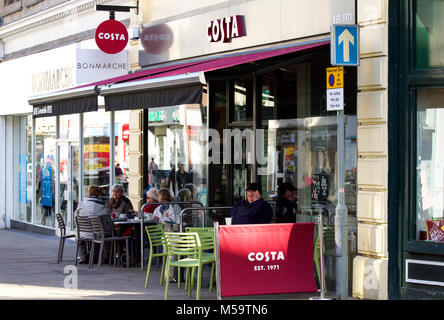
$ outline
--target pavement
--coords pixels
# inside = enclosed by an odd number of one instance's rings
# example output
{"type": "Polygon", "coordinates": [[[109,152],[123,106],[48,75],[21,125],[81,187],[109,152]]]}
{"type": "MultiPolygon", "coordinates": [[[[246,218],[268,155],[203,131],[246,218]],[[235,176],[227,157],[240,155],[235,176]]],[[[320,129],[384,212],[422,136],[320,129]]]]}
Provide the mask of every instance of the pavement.
{"type": "MultiPolygon", "coordinates": [[[[2,229],[0,233],[0,300],[18,300],[22,299],[47,300],[163,300],[165,286],[160,286],[160,263],[153,263],[151,270],[148,288],[144,289],[146,271],[137,266],[128,268],[105,264],[99,269],[95,263],[93,269],[88,269],[88,265],[81,265],[75,266],[75,258],[76,245],[72,239],[66,239],[63,259],[61,263],[57,265],[57,258],[59,242],[59,237],[38,234],[12,229],[2,229]]],[[[230,298],[223,298],[230,300],[244,299],[251,300],[307,300],[317,294],[301,294],[271,295],[230,298]]],[[[215,286],[212,292],[208,291],[211,267],[203,268],[203,276],[201,294],[201,300],[217,300],[215,286]]],[[[190,298],[184,288],[178,289],[176,283],[170,283],[168,295],[168,300],[196,300],[195,291],[190,298]]]]}

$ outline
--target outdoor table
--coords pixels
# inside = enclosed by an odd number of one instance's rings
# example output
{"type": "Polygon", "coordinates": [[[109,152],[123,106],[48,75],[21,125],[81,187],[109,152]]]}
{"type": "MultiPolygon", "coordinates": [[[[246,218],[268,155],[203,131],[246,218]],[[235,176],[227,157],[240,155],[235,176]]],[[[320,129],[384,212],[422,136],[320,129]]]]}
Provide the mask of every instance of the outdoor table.
{"type": "MultiPolygon", "coordinates": [[[[131,219],[122,218],[116,218],[112,220],[114,226],[115,225],[119,226],[130,225],[136,225],[134,226],[140,225],[140,238],[141,236],[140,250],[141,254],[140,255],[140,261],[142,269],[143,269],[143,262],[144,264],[143,257],[143,252],[144,248],[143,241],[144,236],[143,233],[143,226],[145,225],[149,225],[156,224],[154,220],[131,219]]],[[[137,226],[136,228],[135,226],[135,230],[138,230],[137,226]]]]}

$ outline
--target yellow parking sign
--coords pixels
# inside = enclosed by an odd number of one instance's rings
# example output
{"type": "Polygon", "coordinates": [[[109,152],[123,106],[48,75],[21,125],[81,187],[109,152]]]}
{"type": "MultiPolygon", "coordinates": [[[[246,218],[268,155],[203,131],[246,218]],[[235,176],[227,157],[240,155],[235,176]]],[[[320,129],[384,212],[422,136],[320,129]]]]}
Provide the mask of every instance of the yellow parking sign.
{"type": "Polygon", "coordinates": [[[343,67],[334,67],[330,68],[327,68],[326,76],[327,84],[327,89],[333,89],[342,88],[344,87],[343,74],[343,67]]]}

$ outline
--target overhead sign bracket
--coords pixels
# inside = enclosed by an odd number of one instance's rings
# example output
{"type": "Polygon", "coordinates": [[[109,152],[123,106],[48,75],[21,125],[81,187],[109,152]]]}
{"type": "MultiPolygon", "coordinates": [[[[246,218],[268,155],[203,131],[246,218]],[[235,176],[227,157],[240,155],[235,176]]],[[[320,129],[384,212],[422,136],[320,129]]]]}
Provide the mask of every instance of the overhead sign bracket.
{"type": "Polygon", "coordinates": [[[96,10],[99,11],[109,11],[109,16],[110,20],[114,20],[115,18],[115,13],[116,11],[121,12],[130,12],[131,9],[135,9],[136,11],[136,15],[138,15],[139,1],[140,0],[137,0],[137,2],[136,6],[126,6],[106,5],[96,5],[96,10]]]}

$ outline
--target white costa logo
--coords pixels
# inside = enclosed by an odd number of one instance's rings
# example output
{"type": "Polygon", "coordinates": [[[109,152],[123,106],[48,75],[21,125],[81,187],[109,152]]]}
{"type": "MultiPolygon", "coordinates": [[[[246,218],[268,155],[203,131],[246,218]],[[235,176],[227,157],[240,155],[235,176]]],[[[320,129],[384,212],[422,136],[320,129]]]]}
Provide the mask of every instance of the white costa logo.
{"type": "Polygon", "coordinates": [[[101,39],[109,40],[113,41],[116,40],[120,41],[121,40],[126,41],[125,35],[124,34],[114,33],[105,33],[101,32],[98,34],[98,38],[101,39]]]}
{"type": "Polygon", "coordinates": [[[281,251],[277,252],[273,251],[271,252],[264,252],[266,253],[260,252],[250,252],[248,255],[248,260],[251,261],[263,261],[265,258],[265,262],[279,260],[285,260],[285,258],[283,252],[281,251]]]}

